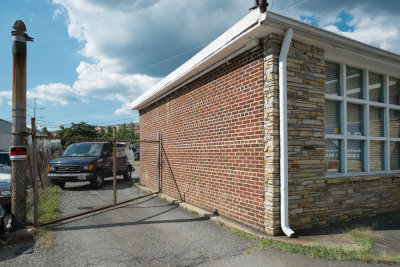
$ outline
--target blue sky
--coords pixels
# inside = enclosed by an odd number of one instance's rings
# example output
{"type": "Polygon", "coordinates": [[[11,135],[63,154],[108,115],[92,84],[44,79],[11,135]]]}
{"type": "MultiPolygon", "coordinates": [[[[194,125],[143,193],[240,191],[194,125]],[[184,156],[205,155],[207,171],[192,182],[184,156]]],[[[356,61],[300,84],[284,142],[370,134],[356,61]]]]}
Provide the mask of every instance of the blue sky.
{"type": "MultiPolygon", "coordinates": [[[[0,96],[0,118],[11,121],[11,32],[13,23],[18,19],[24,20],[29,35],[35,38],[35,42],[28,44],[27,70],[28,124],[33,113],[33,100],[37,99],[37,124],[56,130],[60,124],[67,126],[73,122],[77,123],[83,121],[93,125],[111,125],[117,123],[127,123],[138,120],[138,112],[129,110],[130,102],[184,62],[248,13],[248,8],[252,6],[254,0],[204,0],[200,1],[176,0],[14,0],[0,2],[0,96]]],[[[392,0],[372,1],[348,0],[329,1],[325,0],[269,0],[270,7],[273,11],[399,54],[400,1],[392,0]]]]}

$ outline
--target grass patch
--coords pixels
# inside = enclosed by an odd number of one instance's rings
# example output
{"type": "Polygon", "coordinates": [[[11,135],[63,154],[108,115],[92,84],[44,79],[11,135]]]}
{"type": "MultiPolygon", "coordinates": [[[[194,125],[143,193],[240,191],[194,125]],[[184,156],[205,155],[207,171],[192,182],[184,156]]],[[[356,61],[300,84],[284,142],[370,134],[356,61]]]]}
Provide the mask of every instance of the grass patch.
{"type": "Polygon", "coordinates": [[[42,227],[37,229],[35,233],[35,239],[39,241],[39,244],[42,248],[47,249],[51,248],[55,246],[54,240],[55,234],[53,230],[53,226],[48,226],[46,227],[42,227]]]}
{"type": "Polygon", "coordinates": [[[322,258],[334,260],[356,260],[375,263],[381,262],[394,263],[400,263],[400,255],[394,256],[376,257],[371,251],[373,244],[372,237],[373,239],[373,233],[364,229],[354,229],[349,233],[354,237],[356,242],[360,245],[361,249],[359,250],[345,250],[341,247],[330,248],[319,245],[304,246],[296,244],[282,242],[282,241],[258,238],[237,229],[230,229],[231,233],[247,240],[257,243],[260,248],[272,248],[291,253],[300,253],[306,255],[311,258],[322,258]]]}
{"type": "MultiPolygon", "coordinates": [[[[62,190],[59,186],[53,185],[47,178],[43,178],[43,183],[44,189],[38,188],[38,220],[39,224],[59,218],[60,209],[59,207],[62,190]]],[[[53,239],[54,241],[54,232],[52,226],[45,227],[40,227],[36,230],[35,234],[35,238],[39,240],[39,244],[44,248],[50,248],[54,246],[53,239]]],[[[28,212],[27,216],[30,221],[34,222],[34,205],[33,192],[30,191],[28,194],[27,205],[28,212]]]]}
{"type": "Polygon", "coordinates": [[[140,166],[140,161],[134,161],[134,166],[135,168],[139,168],[140,166]]]}
{"type": "MultiPolygon", "coordinates": [[[[60,202],[60,198],[62,190],[59,186],[53,185],[48,179],[44,178],[43,183],[44,189],[39,188],[38,191],[39,195],[38,196],[38,220],[39,224],[56,219],[58,218],[60,210],[59,207],[60,202]]],[[[28,211],[28,219],[34,222],[34,209],[33,192],[29,192],[27,203],[28,211]]]]}
{"type": "Polygon", "coordinates": [[[354,229],[350,231],[351,236],[353,237],[357,245],[358,244],[361,248],[361,249],[367,251],[365,252],[370,252],[374,244],[373,240],[376,236],[375,235],[371,229],[366,227],[360,227],[354,229]]]}

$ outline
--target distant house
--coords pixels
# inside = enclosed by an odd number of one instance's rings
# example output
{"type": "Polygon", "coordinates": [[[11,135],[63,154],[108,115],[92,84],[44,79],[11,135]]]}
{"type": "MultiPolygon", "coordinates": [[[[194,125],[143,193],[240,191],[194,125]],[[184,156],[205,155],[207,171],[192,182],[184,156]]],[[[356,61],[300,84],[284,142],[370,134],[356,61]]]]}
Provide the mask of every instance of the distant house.
{"type": "Polygon", "coordinates": [[[8,121],[0,119],[0,151],[9,151],[9,147],[11,146],[11,131],[12,123],[8,121]]]}
{"type": "MultiPolygon", "coordinates": [[[[156,140],[157,132],[161,133],[163,148],[162,180],[161,189],[165,193],[210,210],[271,234],[285,233],[293,237],[293,231],[388,212],[400,211],[400,56],[271,12],[263,13],[256,9],[240,21],[192,58],[134,101],[130,107],[140,111],[141,140],[156,140]]],[[[140,174],[142,184],[158,189],[157,181],[155,149],[149,144],[142,144],[140,174]]]]}

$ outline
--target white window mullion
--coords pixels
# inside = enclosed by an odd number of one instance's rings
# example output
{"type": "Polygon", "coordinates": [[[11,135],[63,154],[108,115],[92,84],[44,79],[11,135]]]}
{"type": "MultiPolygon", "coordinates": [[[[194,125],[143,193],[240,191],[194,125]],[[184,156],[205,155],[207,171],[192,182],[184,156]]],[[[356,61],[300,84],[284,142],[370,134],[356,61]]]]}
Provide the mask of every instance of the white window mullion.
{"type": "Polygon", "coordinates": [[[364,143],[364,156],[363,163],[364,169],[366,172],[370,172],[370,141],[369,136],[370,138],[369,121],[369,74],[368,70],[364,69],[363,92],[366,103],[367,104],[363,105],[364,111],[363,121],[364,129],[364,135],[367,136],[367,140],[364,143]]]}
{"type": "Polygon", "coordinates": [[[342,63],[340,65],[340,90],[341,94],[344,98],[343,102],[341,104],[341,127],[343,132],[344,138],[341,143],[341,162],[342,170],[346,175],[347,173],[347,134],[348,136],[347,129],[347,103],[346,98],[347,100],[346,91],[346,64],[342,63]]]}
{"type": "Polygon", "coordinates": [[[384,159],[385,169],[386,171],[390,171],[390,129],[389,121],[390,111],[389,106],[390,108],[389,99],[389,75],[385,74],[384,75],[383,81],[384,97],[384,102],[386,105],[384,113],[384,135],[386,138],[386,140],[384,144],[384,159]]]}

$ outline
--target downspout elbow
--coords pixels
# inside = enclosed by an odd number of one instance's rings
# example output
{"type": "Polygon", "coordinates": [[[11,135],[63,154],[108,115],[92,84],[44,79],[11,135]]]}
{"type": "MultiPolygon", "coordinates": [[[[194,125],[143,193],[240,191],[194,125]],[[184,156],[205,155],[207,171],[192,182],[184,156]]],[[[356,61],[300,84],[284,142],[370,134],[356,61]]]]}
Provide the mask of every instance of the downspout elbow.
{"type": "Polygon", "coordinates": [[[281,228],[286,235],[291,238],[295,235],[294,231],[290,229],[289,222],[288,195],[288,136],[287,129],[288,125],[287,120],[287,69],[286,65],[288,52],[289,50],[293,35],[293,29],[289,28],[286,32],[283,42],[279,58],[279,96],[280,118],[280,155],[281,153],[280,162],[280,179],[281,191],[280,189],[281,197],[281,228]]]}

